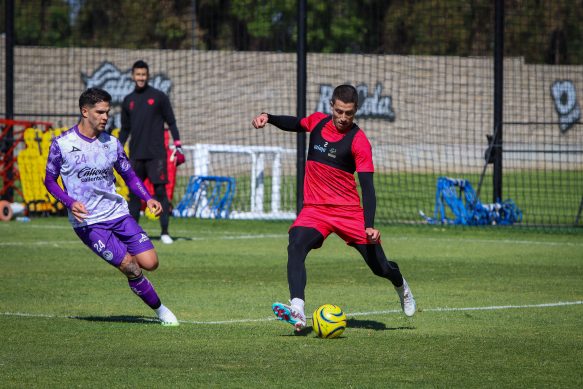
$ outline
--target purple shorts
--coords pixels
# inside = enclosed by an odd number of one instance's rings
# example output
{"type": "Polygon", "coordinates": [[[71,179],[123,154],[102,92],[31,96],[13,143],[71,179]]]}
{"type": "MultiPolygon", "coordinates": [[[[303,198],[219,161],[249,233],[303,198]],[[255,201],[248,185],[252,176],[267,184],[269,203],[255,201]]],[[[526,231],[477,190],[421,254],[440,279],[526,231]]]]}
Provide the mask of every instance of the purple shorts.
{"type": "Polygon", "coordinates": [[[135,255],[154,248],[154,247],[148,236],[135,220],[129,215],[113,220],[97,223],[87,226],[76,228],[74,230],[81,240],[96,254],[115,267],[119,267],[126,254],[135,255]]]}

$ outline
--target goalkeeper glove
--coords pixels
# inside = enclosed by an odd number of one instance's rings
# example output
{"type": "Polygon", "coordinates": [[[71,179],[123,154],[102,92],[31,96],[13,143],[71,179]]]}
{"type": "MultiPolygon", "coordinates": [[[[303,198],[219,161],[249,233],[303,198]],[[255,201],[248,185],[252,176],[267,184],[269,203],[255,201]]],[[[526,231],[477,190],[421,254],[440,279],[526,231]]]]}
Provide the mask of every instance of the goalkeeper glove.
{"type": "Polygon", "coordinates": [[[176,141],[174,142],[175,146],[175,149],[171,157],[171,161],[176,163],[176,166],[179,166],[185,162],[185,158],[184,154],[180,141],[176,141]]]}

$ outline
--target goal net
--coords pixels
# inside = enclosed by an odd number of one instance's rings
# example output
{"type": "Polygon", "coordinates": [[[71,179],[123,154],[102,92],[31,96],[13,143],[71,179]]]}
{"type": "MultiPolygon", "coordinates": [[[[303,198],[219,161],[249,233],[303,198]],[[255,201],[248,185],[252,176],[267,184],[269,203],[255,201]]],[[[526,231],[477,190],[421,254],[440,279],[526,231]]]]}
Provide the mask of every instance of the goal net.
{"type": "Polygon", "coordinates": [[[295,163],[295,149],[272,146],[255,146],[220,144],[197,144],[183,146],[188,163],[185,167],[192,183],[187,186],[174,214],[177,217],[227,218],[236,219],[293,219],[296,215],[291,201],[295,196],[295,181],[288,176],[295,163]],[[230,183],[224,187],[219,187],[222,182],[230,183]],[[194,181],[198,177],[199,182],[194,181]]]}

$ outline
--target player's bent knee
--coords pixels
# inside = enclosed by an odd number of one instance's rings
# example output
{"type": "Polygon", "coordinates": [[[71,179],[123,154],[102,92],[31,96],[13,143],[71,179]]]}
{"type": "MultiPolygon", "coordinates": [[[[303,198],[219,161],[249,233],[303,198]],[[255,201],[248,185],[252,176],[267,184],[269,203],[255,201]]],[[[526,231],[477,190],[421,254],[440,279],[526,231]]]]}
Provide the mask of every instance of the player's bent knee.
{"type": "Polygon", "coordinates": [[[144,269],[149,271],[153,271],[157,269],[159,265],[159,263],[156,251],[153,249],[151,249],[136,255],[136,260],[140,267],[144,269]]]}
{"type": "Polygon", "coordinates": [[[288,254],[293,255],[306,255],[311,250],[321,247],[324,238],[316,229],[301,227],[296,227],[291,230],[289,235],[288,254]]]}
{"type": "Polygon", "coordinates": [[[140,266],[144,269],[148,271],[154,271],[158,268],[159,264],[156,260],[156,262],[151,264],[145,264],[144,266],[140,266]]]}

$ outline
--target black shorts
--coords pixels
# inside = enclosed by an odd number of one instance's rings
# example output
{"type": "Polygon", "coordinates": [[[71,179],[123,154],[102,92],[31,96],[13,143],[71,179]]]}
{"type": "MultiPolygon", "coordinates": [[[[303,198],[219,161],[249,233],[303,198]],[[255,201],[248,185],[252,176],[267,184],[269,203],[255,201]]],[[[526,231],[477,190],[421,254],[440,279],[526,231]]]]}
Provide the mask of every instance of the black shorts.
{"type": "Polygon", "coordinates": [[[168,183],[167,166],[167,162],[166,158],[158,158],[160,159],[131,160],[132,167],[139,178],[143,181],[148,178],[152,184],[164,184],[168,183]]]}

